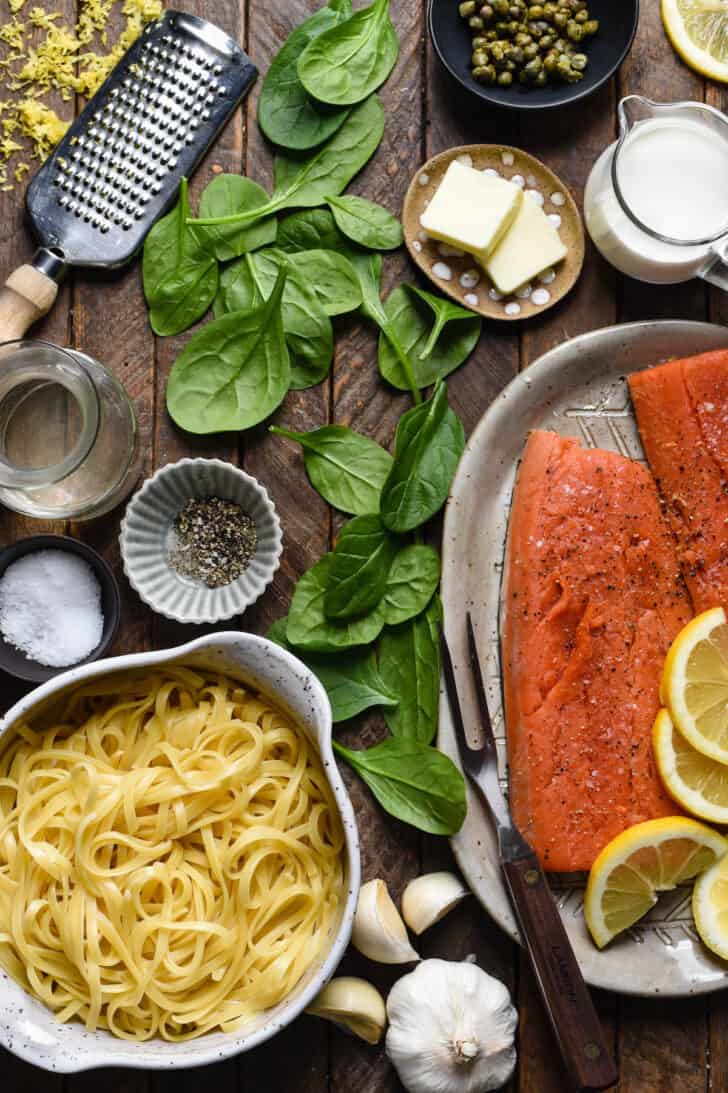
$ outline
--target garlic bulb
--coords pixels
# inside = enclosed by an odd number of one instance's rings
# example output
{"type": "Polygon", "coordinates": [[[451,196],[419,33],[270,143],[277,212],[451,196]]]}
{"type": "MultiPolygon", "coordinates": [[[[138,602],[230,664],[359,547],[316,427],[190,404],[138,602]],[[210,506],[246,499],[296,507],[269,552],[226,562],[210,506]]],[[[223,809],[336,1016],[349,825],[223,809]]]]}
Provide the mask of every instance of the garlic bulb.
{"type": "Polygon", "coordinates": [[[506,986],[473,964],[427,959],[394,985],[387,1000],[387,1013],[390,1023],[386,1039],[386,1051],[406,1089],[412,1093],[483,1093],[500,1088],[513,1072],[516,1060],[514,1036],[518,1018],[506,986]]]}
{"type": "Polygon", "coordinates": [[[407,925],[418,935],[439,921],[468,895],[468,890],[456,875],[448,872],[437,872],[423,875],[410,882],[405,889],[402,898],[402,914],[407,925]]]}
{"type": "Polygon", "coordinates": [[[418,960],[419,956],[410,944],[405,925],[390,896],[386,884],[379,878],[363,884],[359,895],[351,939],[352,943],[362,954],[375,961],[387,964],[405,963],[418,960]]]}
{"type": "Polygon", "coordinates": [[[384,1000],[378,990],[370,983],[357,977],[339,977],[329,982],[306,1009],[307,1013],[327,1019],[346,1029],[370,1044],[375,1044],[380,1041],[386,1027],[386,1012],[384,1000]]]}

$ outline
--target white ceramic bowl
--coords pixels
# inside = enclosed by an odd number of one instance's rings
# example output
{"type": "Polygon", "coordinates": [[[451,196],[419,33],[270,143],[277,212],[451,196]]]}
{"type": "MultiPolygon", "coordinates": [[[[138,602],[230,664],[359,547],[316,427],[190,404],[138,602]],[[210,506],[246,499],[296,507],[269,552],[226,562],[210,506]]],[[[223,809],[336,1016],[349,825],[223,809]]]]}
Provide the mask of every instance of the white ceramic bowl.
{"type": "Polygon", "coordinates": [[[235,1033],[209,1033],[188,1042],[170,1043],[157,1039],[142,1043],[123,1041],[104,1031],[89,1032],[78,1022],[59,1023],[53,1013],[0,970],[0,1044],[18,1056],[49,1071],[75,1072],[101,1066],[115,1066],[163,1069],[184,1068],[215,1062],[258,1046],[293,1021],[333,974],[349,942],[360,884],[360,862],[358,836],[353,810],[337,767],[331,745],[331,711],[327,695],[316,677],[296,657],[264,638],[237,632],[225,632],[207,636],[174,649],[111,658],[74,668],[50,680],[16,703],[0,723],[0,737],[21,717],[33,716],[38,708],[72,685],[102,675],[172,663],[213,668],[261,690],[289,711],[316,744],[341,815],[346,841],[346,895],[339,919],[324,955],[306,974],[289,997],[235,1033]]]}
{"type": "Polygon", "coordinates": [[[263,593],[278,568],[282,546],[281,528],[275,508],[265,488],[254,478],[232,464],[216,459],[188,458],[162,467],[148,480],[129,502],[121,527],[120,544],[124,568],[131,585],[145,603],[160,614],[182,623],[214,623],[239,615],[263,593]],[[254,521],[257,534],[256,552],[246,570],[227,586],[214,589],[180,575],[169,565],[167,558],[174,534],[172,524],[189,498],[217,496],[237,503],[254,521]]]}

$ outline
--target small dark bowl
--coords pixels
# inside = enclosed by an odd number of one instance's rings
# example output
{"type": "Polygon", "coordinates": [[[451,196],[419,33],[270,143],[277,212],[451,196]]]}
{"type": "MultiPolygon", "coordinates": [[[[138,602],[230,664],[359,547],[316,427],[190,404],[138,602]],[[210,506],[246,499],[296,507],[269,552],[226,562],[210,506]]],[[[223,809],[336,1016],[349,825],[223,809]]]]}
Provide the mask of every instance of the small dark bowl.
{"type": "Polygon", "coordinates": [[[552,83],[543,88],[526,87],[518,83],[509,88],[486,86],[475,81],[470,74],[471,36],[467,22],[459,15],[458,0],[429,0],[429,28],[434,47],[442,64],[462,87],[491,105],[526,111],[542,110],[581,100],[594,92],[610,78],[622,63],[631,46],[637,29],[639,14],[639,0],[589,0],[589,13],[600,21],[599,33],[589,39],[584,51],[590,59],[582,80],[575,84],[552,83]]]}
{"type": "Polygon", "coordinates": [[[93,549],[84,543],[68,537],[49,534],[42,534],[22,539],[0,551],[0,578],[9,565],[21,557],[42,549],[59,549],[75,554],[85,560],[92,567],[101,589],[101,609],[103,613],[103,627],[101,639],[98,645],[88,656],[73,664],[60,667],[54,667],[43,665],[31,659],[6,641],[0,632],[0,669],[17,678],[37,683],[43,682],[67,670],[100,658],[107,651],[117,632],[120,616],[120,599],[117,581],[105,560],[93,549]]]}

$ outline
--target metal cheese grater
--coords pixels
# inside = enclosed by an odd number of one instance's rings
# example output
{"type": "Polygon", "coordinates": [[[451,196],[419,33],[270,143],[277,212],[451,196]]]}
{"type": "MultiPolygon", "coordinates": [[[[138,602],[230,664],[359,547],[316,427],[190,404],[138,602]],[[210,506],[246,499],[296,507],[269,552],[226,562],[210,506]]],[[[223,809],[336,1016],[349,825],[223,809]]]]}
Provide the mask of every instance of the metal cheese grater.
{"type": "Polygon", "coordinates": [[[200,17],[169,10],[156,22],[148,26],[114,69],[28,187],[26,207],[41,246],[29,264],[14,272],[0,291],[0,340],[21,336],[29,324],[48,310],[55,298],[58,283],[68,266],[119,267],[132,258],[157,218],[172,201],[182,177],[190,174],[258,74],[244,51],[223,31],[200,17]]]}

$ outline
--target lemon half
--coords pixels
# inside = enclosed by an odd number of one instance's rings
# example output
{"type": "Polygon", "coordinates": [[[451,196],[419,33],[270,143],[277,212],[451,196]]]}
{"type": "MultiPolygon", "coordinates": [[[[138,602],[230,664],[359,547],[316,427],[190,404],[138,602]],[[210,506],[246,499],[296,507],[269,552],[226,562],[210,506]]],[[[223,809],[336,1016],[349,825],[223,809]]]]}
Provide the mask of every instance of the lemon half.
{"type": "Polygon", "coordinates": [[[653,747],[659,773],[668,792],[686,811],[707,821],[728,825],[728,766],[711,758],[696,750],[676,729],[668,710],[663,707],[658,714],[653,727],[653,747]]]}
{"type": "Polygon", "coordinates": [[[702,873],[728,852],[728,840],[698,821],[684,817],[670,816],[635,825],[612,840],[601,852],[592,866],[586,890],[584,907],[586,922],[592,937],[598,947],[603,948],[618,934],[636,922],[657,903],[657,893],[670,890],[702,873]]]}
{"type": "Polygon", "coordinates": [[[728,0],[662,0],[662,18],[668,36],[674,48],[686,64],[703,75],[721,82],[728,82],[728,0]]]}
{"type": "Polygon", "coordinates": [[[670,648],[664,665],[661,693],[677,729],[698,751],[718,761],[728,763],[728,624],[723,608],[714,608],[696,617],[681,630],[670,648]]]}
{"type": "Polygon", "coordinates": [[[724,959],[728,959],[728,857],[724,857],[702,875],[696,883],[693,893],[692,906],[696,927],[701,938],[708,948],[724,959]]]}

